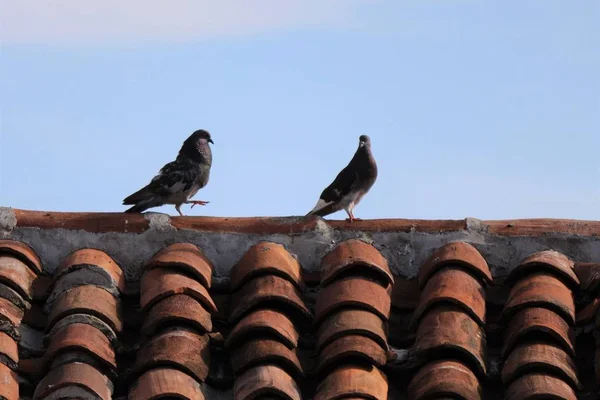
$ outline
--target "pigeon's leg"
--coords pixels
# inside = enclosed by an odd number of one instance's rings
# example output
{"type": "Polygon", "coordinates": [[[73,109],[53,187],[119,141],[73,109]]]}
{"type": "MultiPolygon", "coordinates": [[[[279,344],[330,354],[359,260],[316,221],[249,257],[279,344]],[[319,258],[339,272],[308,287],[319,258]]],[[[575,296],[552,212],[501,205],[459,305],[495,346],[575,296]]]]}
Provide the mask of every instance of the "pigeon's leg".
{"type": "Polygon", "coordinates": [[[175,207],[178,212],[181,215],[179,216],[184,216],[181,211],[180,208],[181,204],[176,204],[175,207]]]}
{"type": "Polygon", "coordinates": [[[349,216],[350,217],[345,220],[350,222],[352,222],[351,223],[355,221],[359,221],[362,219],[356,218],[353,214],[353,210],[351,209],[349,210],[347,210],[347,212],[349,216]]]}
{"type": "Polygon", "coordinates": [[[190,201],[186,201],[185,204],[192,204],[191,208],[192,208],[196,205],[201,205],[203,206],[209,204],[209,202],[207,201],[196,200],[192,200],[190,201]]]}

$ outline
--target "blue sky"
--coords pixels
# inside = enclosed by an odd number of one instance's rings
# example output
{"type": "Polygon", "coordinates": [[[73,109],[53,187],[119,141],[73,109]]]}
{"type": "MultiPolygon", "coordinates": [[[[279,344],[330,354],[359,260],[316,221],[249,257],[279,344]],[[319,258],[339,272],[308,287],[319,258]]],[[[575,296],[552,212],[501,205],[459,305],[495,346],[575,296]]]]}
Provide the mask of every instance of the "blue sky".
{"type": "MultiPolygon", "coordinates": [[[[186,215],[245,216],[303,215],[313,207],[321,192],[352,157],[361,134],[370,134],[380,171],[378,182],[354,212],[358,218],[475,218],[490,219],[538,217],[600,219],[600,5],[599,1],[341,0],[171,1],[20,1],[0,0],[0,37],[2,44],[0,59],[0,205],[27,209],[69,211],[122,211],[121,199],[146,184],[164,163],[173,160],[183,140],[197,128],[208,129],[214,137],[214,162],[210,183],[195,198],[212,202],[207,207],[182,208],[186,215]]],[[[154,210],[176,214],[172,205],[154,210]]],[[[345,218],[344,212],[329,218],[345,218]]]]}

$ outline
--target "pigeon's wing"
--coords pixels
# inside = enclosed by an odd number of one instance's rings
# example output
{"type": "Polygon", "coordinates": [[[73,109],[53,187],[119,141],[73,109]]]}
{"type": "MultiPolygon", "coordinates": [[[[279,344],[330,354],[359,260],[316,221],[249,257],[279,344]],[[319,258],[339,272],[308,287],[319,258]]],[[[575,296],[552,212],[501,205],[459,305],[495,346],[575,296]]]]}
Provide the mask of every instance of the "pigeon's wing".
{"type": "Polygon", "coordinates": [[[195,181],[198,170],[183,164],[177,160],[165,165],[155,177],[151,181],[148,185],[124,199],[123,204],[137,204],[141,202],[154,202],[171,197],[172,195],[190,190],[195,181]]]}
{"type": "Polygon", "coordinates": [[[308,215],[317,215],[324,216],[334,211],[335,211],[334,206],[339,203],[345,196],[349,194],[356,185],[359,177],[358,173],[350,164],[339,173],[335,179],[322,193],[316,205],[308,215]]]}

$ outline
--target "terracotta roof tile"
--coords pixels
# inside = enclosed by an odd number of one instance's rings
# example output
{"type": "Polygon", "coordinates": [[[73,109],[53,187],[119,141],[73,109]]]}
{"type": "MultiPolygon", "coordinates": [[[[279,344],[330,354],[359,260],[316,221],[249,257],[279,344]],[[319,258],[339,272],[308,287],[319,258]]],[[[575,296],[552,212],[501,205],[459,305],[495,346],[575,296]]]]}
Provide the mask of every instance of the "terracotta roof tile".
{"type": "Polygon", "coordinates": [[[185,294],[194,298],[200,302],[209,312],[214,313],[218,311],[208,291],[201,283],[189,277],[170,269],[160,268],[148,270],[141,279],[141,297],[140,302],[142,309],[146,310],[154,304],[167,297],[177,294],[185,294]]]}
{"type": "Polygon", "coordinates": [[[274,275],[285,279],[296,285],[300,290],[303,287],[301,267],[297,260],[280,244],[269,242],[260,242],[250,248],[236,264],[232,267],[231,272],[230,288],[232,292],[238,291],[241,287],[254,277],[264,275],[274,275]]]}
{"type": "Polygon", "coordinates": [[[93,286],[78,286],[60,294],[54,302],[49,317],[49,323],[48,328],[50,328],[62,318],[69,315],[79,313],[89,314],[98,318],[110,326],[110,328],[117,332],[122,331],[122,323],[120,309],[120,305],[117,299],[103,289],[93,286]]]}
{"type": "Polygon", "coordinates": [[[485,289],[481,282],[464,270],[448,267],[433,274],[425,286],[421,294],[421,298],[418,306],[414,314],[412,326],[416,326],[422,315],[428,310],[440,304],[451,304],[459,307],[478,323],[483,326],[485,322],[485,314],[486,308],[485,299],[485,289]]]}
{"type": "Polygon", "coordinates": [[[139,373],[154,368],[166,366],[179,369],[194,377],[198,382],[203,382],[207,377],[210,364],[209,339],[208,335],[200,335],[190,331],[178,329],[168,331],[155,336],[138,351],[135,369],[139,373]]]}
{"type": "Polygon", "coordinates": [[[15,290],[4,284],[0,283],[0,298],[3,298],[9,301],[19,308],[23,310],[28,310],[31,306],[31,302],[27,301],[17,292],[15,290]]]}
{"type": "Polygon", "coordinates": [[[0,332],[4,332],[14,339],[18,339],[20,336],[18,329],[20,325],[24,315],[24,311],[18,307],[8,300],[0,297],[0,332]]]}
{"type": "Polygon", "coordinates": [[[389,318],[391,303],[391,285],[385,288],[375,282],[359,277],[346,277],[331,283],[320,290],[315,309],[315,323],[318,323],[329,314],[340,308],[349,307],[364,309],[374,313],[384,320],[389,318]]]}
{"type": "Polygon", "coordinates": [[[422,266],[419,270],[418,279],[420,287],[423,288],[431,276],[437,271],[448,266],[460,266],[467,269],[473,275],[486,282],[491,282],[493,279],[486,261],[478,251],[470,244],[463,242],[451,242],[435,250],[422,266]]]}
{"type": "Polygon", "coordinates": [[[154,304],[148,311],[143,325],[141,330],[146,335],[151,335],[158,329],[175,324],[182,324],[186,326],[191,326],[198,330],[206,332],[211,332],[213,328],[210,312],[203,307],[196,299],[185,294],[178,294],[163,299],[154,304]]]}
{"type": "Polygon", "coordinates": [[[324,378],[317,388],[314,400],[323,400],[346,399],[350,397],[373,399],[383,399],[387,398],[388,390],[388,384],[386,376],[376,367],[365,367],[349,365],[337,369],[324,378]]]}
{"type": "Polygon", "coordinates": [[[4,364],[0,363],[0,388],[1,392],[0,395],[9,400],[19,400],[19,388],[18,377],[16,373],[10,369],[4,364]]]}
{"type": "Polygon", "coordinates": [[[273,365],[262,365],[249,369],[235,380],[233,391],[235,400],[267,399],[270,395],[275,398],[280,398],[288,400],[301,400],[301,394],[300,389],[293,378],[281,368],[273,365]]]}
{"type": "Polygon", "coordinates": [[[16,258],[9,256],[4,256],[0,255],[0,283],[3,283],[16,291],[28,301],[32,301],[32,285],[37,276],[27,265],[16,258]]]}
{"type": "Polygon", "coordinates": [[[321,350],[325,346],[335,339],[348,335],[359,335],[367,337],[376,342],[383,348],[387,349],[386,323],[379,317],[370,311],[357,309],[342,309],[331,314],[322,321],[318,328],[317,335],[317,350],[321,350]]]}
{"type": "Polygon", "coordinates": [[[573,389],[563,381],[557,378],[548,375],[536,374],[529,374],[520,377],[511,384],[507,389],[505,398],[508,400],[529,400],[547,398],[547,399],[568,400],[577,400],[577,397],[573,389]]]}
{"type": "Polygon", "coordinates": [[[571,291],[567,286],[554,276],[544,273],[533,273],[521,279],[515,283],[510,292],[509,298],[504,308],[503,315],[506,319],[511,317],[518,311],[528,307],[540,307],[547,308],[555,312],[565,319],[569,324],[574,325],[575,321],[575,306],[573,296],[571,291]]]}
{"type": "Polygon", "coordinates": [[[210,260],[195,245],[188,243],[175,243],[163,249],[151,258],[146,265],[147,270],[155,268],[165,268],[180,269],[186,272],[192,276],[208,289],[210,289],[212,282],[212,276],[213,266],[210,260]]]}
{"type": "Polygon", "coordinates": [[[330,343],[321,350],[318,357],[316,374],[320,375],[333,367],[361,360],[369,365],[373,365],[380,368],[387,363],[387,350],[371,339],[365,336],[353,335],[347,335],[338,338],[330,343]]]}
{"type": "Polygon", "coordinates": [[[534,372],[539,374],[543,373],[561,378],[574,388],[579,387],[575,363],[569,355],[561,348],[552,344],[541,342],[526,342],[516,347],[509,355],[502,369],[502,381],[506,385],[523,375],[534,372]]]}
{"type": "Polygon", "coordinates": [[[532,254],[524,260],[515,268],[511,272],[506,282],[508,284],[514,282],[523,276],[532,272],[547,271],[563,279],[565,283],[573,290],[579,287],[580,283],[579,279],[575,273],[574,268],[574,263],[566,256],[556,251],[552,251],[548,250],[532,254]]]}
{"type": "Polygon", "coordinates": [[[237,321],[248,312],[256,308],[278,304],[284,310],[288,308],[293,311],[296,323],[303,323],[310,320],[311,316],[310,312],[305,305],[300,293],[296,287],[289,281],[280,277],[272,275],[266,276],[259,276],[247,282],[236,292],[232,294],[232,305],[230,319],[232,323],[237,321]]]}
{"type": "Polygon", "coordinates": [[[116,287],[121,292],[125,292],[125,278],[123,272],[118,264],[108,255],[104,252],[94,249],[81,249],[69,254],[59,266],[55,273],[55,280],[58,280],[65,275],[76,270],[83,269],[92,269],[96,272],[104,273],[110,281],[112,286],[116,287]]]}
{"type": "Polygon", "coordinates": [[[244,316],[234,327],[227,338],[225,345],[230,348],[234,347],[248,338],[254,337],[257,335],[273,337],[284,344],[291,349],[297,347],[299,335],[292,321],[285,315],[277,311],[266,309],[258,309],[244,316]]]}
{"type": "Polygon", "coordinates": [[[37,274],[41,274],[43,270],[42,264],[38,255],[30,246],[22,242],[10,240],[0,240],[0,255],[8,255],[16,258],[25,263],[37,274]]]}
{"type": "Polygon", "coordinates": [[[438,356],[440,352],[450,350],[467,362],[474,371],[482,376],[486,374],[486,347],[485,334],[481,327],[468,315],[461,310],[451,306],[440,306],[432,309],[422,317],[417,331],[414,351],[419,358],[428,360],[438,356]]]}
{"type": "Polygon", "coordinates": [[[16,370],[19,359],[18,354],[18,349],[16,341],[5,333],[0,331],[0,363],[7,365],[10,369],[16,370]]]}
{"type": "Polygon", "coordinates": [[[303,369],[296,353],[296,349],[291,349],[284,344],[276,340],[257,338],[252,338],[231,353],[231,360],[233,371],[236,375],[240,375],[250,368],[260,365],[274,365],[284,370],[295,379],[299,379],[303,374],[303,369]]]}
{"type": "Polygon", "coordinates": [[[237,218],[169,217],[158,215],[29,213],[16,210],[17,226],[2,232],[7,238],[18,238],[21,242],[0,240],[0,259],[18,267],[0,268],[0,368],[12,367],[14,398],[32,398],[36,387],[38,399],[51,379],[46,398],[99,398],[95,391],[118,400],[164,398],[338,399],[405,399],[447,398],[498,400],[505,396],[534,396],[535,390],[568,399],[576,389],[583,400],[599,390],[592,373],[595,356],[600,366],[600,272],[597,248],[600,243],[599,223],[587,221],[416,221],[404,220],[341,222],[309,218],[237,218]],[[475,246],[462,242],[447,242],[458,237],[478,238],[475,246]],[[531,248],[559,250],[537,253],[520,262],[531,248]],[[35,248],[45,263],[42,276],[40,259],[30,248],[35,248]],[[176,242],[190,239],[203,247],[176,242]],[[90,371],[86,379],[80,378],[83,369],[90,371]],[[576,310],[578,324],[570,327],[576,310]],[[390,387],[381,371],[388,373],[390,387]]]}
{"type": "Polygon", "coordinates": [[[567,322],[557,314],[545,308],[527,308],[515,314],[508,324],[506,331],[504,345],[502,352],[503,357],[506,357],[511,350],[522,340],[530,337],[548,340],[562,347],[572,357],[575,355],[572,333],[567,322]]]}
{"type": "Polygon", "coordinates": [[[412,379],[408,387],[408,398],[413,400],[451,398],[457,398],[471,400],[477,400],[482,399],[482,388],[479,381],[470,369],[461,362],[453,360],[437,360],[429,363],[423,366],[412,379]]]}
{"type": "Polygon", "coordinates": [[[82,351],[90,355],[98,360],[106,367],[113,370],[117,368],[114,350],[107,337],[99,330],[91,325],[78,323],[74,323],[65,326],[61,329],[55,332],[45,353],[46,364],[49,364],[58,354],[73,350],[82,351]]]}
{"type": "Polygon", "coordinates": [[[84,388],[88,393],[88,397],[96,396],[104,400],[110,400],[112,397],[112,384],[109,379],[90,365],[83,363],[71,363],[52,369],[40,382],[37,386],[33,398],[34,400],[43,399],[53,393],[65,388],[84,388]]]}
{"type": "Polygon", "coordinates": [[[588,291],[592,292],[592,294],[600,294],[600,263],[582,262],[578,262],[580,263],[575,263],[574,270],[581,283],[580,288],[581,290],[588,291]]]}
{"type": "Polygon", "coordinates": [[[150,400],[162,398],[178,398],[194,400],[204,400],[205,398],[200,385],[194,378],[176,369],[164,368],[157,368],[146,372],[132,384],[129,393],[128,399],[133,400],[150,400]]]}
{"type": "Polygon", "coordinates": [[[341,243],[323,258],[321,264],[321,285],[325,286],[338,279],[340,275],[346,275],[354,270],[365,270],[380,275],[382,280],[386,281],[390,284],[394,284],[394,278],[389,268],[387,261],[375,247],[357,239],[353,239],[341,243]]]}

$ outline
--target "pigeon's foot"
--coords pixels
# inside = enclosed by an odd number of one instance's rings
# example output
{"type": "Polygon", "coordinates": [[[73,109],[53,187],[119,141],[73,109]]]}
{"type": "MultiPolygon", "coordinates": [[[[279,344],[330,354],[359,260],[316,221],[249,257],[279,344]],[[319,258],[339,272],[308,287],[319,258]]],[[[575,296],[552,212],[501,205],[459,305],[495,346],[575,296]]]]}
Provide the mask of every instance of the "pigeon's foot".
{"type": "Polygon", "coordinates": [[[210,203],[208,201],[194,200],[192,201],[187,201],[186,204],[192,204],[191,207],[192,208],[196,205],[200,205],[204,206],[210,203]]]}
{"type": "Polygon", "coordinates": [[[355,221],[362,221],[362,219],[360,218],[353,217],[351,218],[346,218],[346,221],[351,223],[355,221]]]}
{"type": "Polygon", "coordinates": [[[175,204],[175,207],[177,211],[180,215],[180,216],[184,216],[180,209],[181,204],[177,204],[176,206],[175,204]]]}

